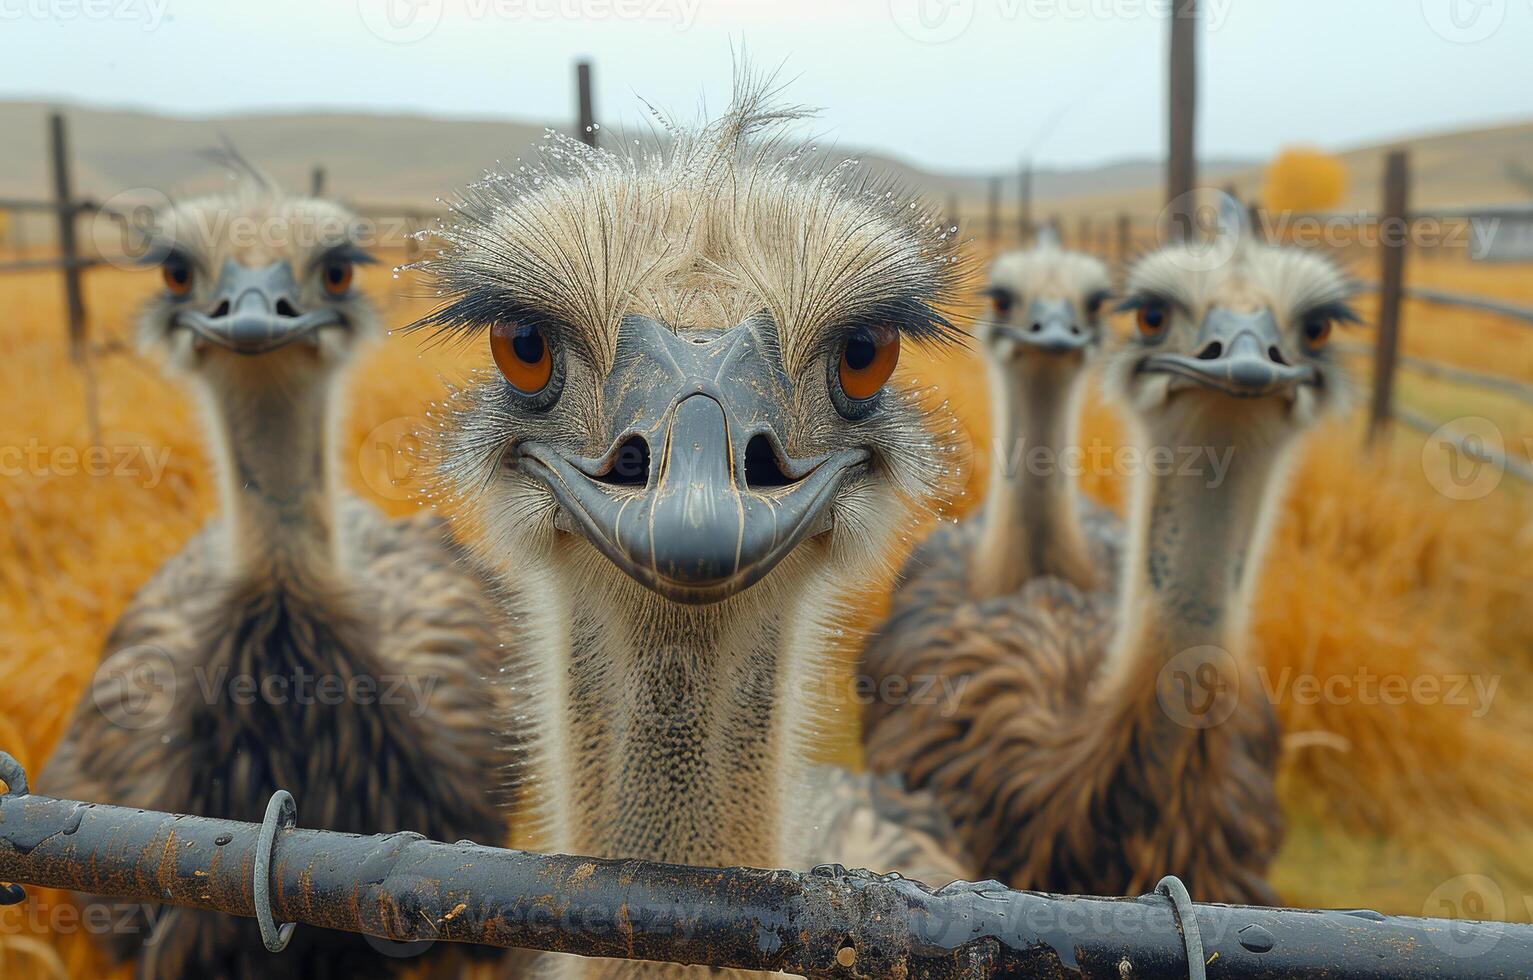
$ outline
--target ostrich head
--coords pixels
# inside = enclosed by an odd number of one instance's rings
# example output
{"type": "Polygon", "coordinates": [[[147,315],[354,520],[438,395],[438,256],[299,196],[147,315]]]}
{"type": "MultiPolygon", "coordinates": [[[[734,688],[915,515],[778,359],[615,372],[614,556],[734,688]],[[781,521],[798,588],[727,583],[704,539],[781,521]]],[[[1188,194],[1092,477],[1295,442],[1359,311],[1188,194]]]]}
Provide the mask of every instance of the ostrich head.
{"type": "Polygon", "coordinates": [[[1346,377],[1327,346],[1335,325],[1358,319],[1350,304],[1356,286],[1332,261],[1311,252],[1236,239],[1225,260],[1215,262],[1205,246],[1171,246],[1147,257],[1131,272],[1124,309],[1135,313],[1135,329],[1108,371],[1107,386],[1153,434],[1169,439],[1211,429],[1255,435],[1257,444],[1280,445],[1348,403],[1346,377]]]}
{"type": "Polygon", "coordinates": [[[271,181],[230,152],[229,161],[240,170],[240,182],[234,190],[177,203],[156,216],[149,254],[159,265],[165,286],[140,317],[138,337],[141,348],[162,352],[173,369],[216,386],[237,386],[248,378],[266,384],[272,374],[294,381],[329,376],[349,361],[359,343],[380,333],[375,315],[354,283],[355,266],[371,261],[356,239],[358,221],[347,209],[326,200],[285,196],[271,181]]]}
{"type": "Polygon", "coordinates": [[[936,424],[914,394],[891,380],[903,343],[944,341],[955,333],[939,311],[957,277],[951,242],[937,220],[887,188],[860,182],[843,167],[820,169],[784,149],[773,133],[803,112],[765,108],[760,90],[744,92],[725,118],[694,131],[672,130],[662,151],[621,156],[556,141],[538,166],[492,176],[463,195],[439,257],[421,264],[451,301],[421,322],[442,331],[484,338],[495,365],[458,396],[448,429],[448,479],[479,502],[485,556],[513,580],[532,566],[558,566],[581,595],[632,595],[642,608],[696,608],[730,600],[759,582],[800,582],[815,569],[867,575],[915,503],[934,492],[944,467],[936,424]]]}
{"type": "Polygon", "coordinates": [[[1025,366],[1045,370],[1076,371],[1092,353],[1100,349],[1104,334],[1103,310],[1112,292],[1107,266],[1092,256],[1063,250],[1053,233],[1045,233],[1033,249],[1002,253],[991,265],[988,283],[983,292],[989,301],[989,309],[977,324],[976,334],[988,355],[1002,366],[1018,371],[1025,366]]]}
{"type": "Polygon", "coordinates": [[[160,267],[164,287],[143,312],[137,329],[140,348],[162,354],[171,372],[189,380],[202,408],[227,522],[232,526],[229,567],[263,576],[271,558],[330,566],[335,546],[332,511],[338,482],[330,458],[342,378],[359,345],[380,331],[375,316],[353,281],[355,267],[369,259],[357,240],[358,222],[348,211],[328,201],[284,196],[270,181],[229,150],[224,159],[239,171],[240,183],[230,192],[178,203],[159,214],[152,229],[151,254],[160,267]]]}

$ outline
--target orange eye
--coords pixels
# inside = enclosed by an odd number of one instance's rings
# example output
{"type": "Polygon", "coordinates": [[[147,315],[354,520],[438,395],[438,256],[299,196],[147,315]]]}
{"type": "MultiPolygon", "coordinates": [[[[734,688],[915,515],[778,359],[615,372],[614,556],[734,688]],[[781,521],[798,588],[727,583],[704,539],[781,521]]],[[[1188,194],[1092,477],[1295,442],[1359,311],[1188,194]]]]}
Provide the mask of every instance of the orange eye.
{"type": "Polygon", "coordinates": [[[1305,319],[1302,327],[1302,331],[1305,347],[1311,351],[1317,351],[1326,345],[1331,335],[1334,323],[1331,316],[1320,314],[1312,314],[1305,319]]]}
{"type": "Polygon", "coordinates": [[[323,282],[326,292],[333,296],[343,295],[349,290],[354,274],[354,264],[350,261],[342,259],[333,259],[325,264],[322,273],[323,282]]]}
{"type": "Polygon", "coordinates": [[[987,291],[990,302],[992,313],[998,318],[1004,319],[1008,316],[1014,304],[1014,295],[1009,291],[998,287],[987,291]]]}
{"type": "Polygon", "coordinates": [[[865,400],[878,393],[891,376],[898,362],[900,343],[899,332],[887,326],[860,329],[848,339],[840,357],[838,373],[842,391],[851,400],[865,400]]]}
{"type": "Polygon", "coordinates": [[[1159,336],[1165,329],[1170,320],[1169,310],[1164,303],[1152,301],[1139,307],[1137,314],[1137,324],[1140,334],[1148,338],[1159,336]]]}
{"type": "Polygon", "coordinates": [[[193,281],[193,273],[191,265],[179,255],[170,255],[162,265],[162,274],[165,286],[171,294],[180,297],[188,295],[192,289],[193,281]]]}
{"type": "Polygon", "coordinates": [[[548,384],[552,375],[552,359],[550,349],[541,329],[537,325],[497,322],[490,331],[490,346],[495,363],[509,384],[521,393],[531,395],[543,390],[548,384]]]}

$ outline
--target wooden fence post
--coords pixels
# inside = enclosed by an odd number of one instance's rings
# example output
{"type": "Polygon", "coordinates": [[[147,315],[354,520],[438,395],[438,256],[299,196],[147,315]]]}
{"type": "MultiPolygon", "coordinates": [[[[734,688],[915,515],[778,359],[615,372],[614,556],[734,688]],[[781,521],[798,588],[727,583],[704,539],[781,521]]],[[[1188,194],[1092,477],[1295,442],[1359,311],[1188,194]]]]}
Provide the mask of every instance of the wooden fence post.
{"type": "Polygon", "coordinates": [[[997,247],[1001,235],[1000,224],[1000,206],[1002,187],[1002,182],[1000,176],[992,176],[989,182],[988,216],[989,220],[989,236],[992,247],[997,247]]]}
{"type": "Polygon", "coordinates": [[[1131,258],[1132,242],[1132,217],[1126,213],[1119,213],[1117,220],[1117,237],[1116,256],[1120,266],[1127,266],[1131,258]]]}
{"type": "Polygon", "coordinates": [[[1195,151],[1195,134],[1197,91],[1196,80],[1196,45],[1198,22],[1196,0],[1176,0],[1172,7],[1169,85],[1169,140],[1167,174],[1167,236],[1169,241],[1179,241],[1193,234],[1196,208],[1191,196],[1197,179],[1195,151]]]}
{"type": "Polygon", "coordinates": [[[86,338],[86,316],[81,281],[81,269],[76,232],[77,207],[72,197],[66,128],[63,114],[56,112],[50,115],[49,124],[52,172],[67,310],[69,346],[72,359],[82,359],[86,338]]]}
{"type": "Polygon", "coordinates": [[[1032,238],[1032,195],[1033,169],[1031,159],[1022,168],[1019,178],[1019,202],[1018,235],[1019,243],[1025,244],[1032,238]]]}
{"type": "Polygon", "coordinates": [[[593,102],[591,73],[593,69],[589,61],[581,61],[576,64],[577,78],[577,103],[578,107],[577,138],[592,148],[598,147],[598,125],[595,119],[593,102]]]}
{"type": "Polygon", "coordinates": [[[326,171],[324,167],[320,165],[316,165],[311,170],[310,197],[320,198],[324,195],[326,187],[326,171]]]}
{"type": "Polygon", "coordinates": [[[1372,445],[1386,434],[1393,417],[1393,391],[1401,325],[1401,311],[1404,288],[1405,260],[1409,237],[1409,159],[1406,150],[1391,151],[1386,160],[1383,207],[1380,215],[1379,242],[1381,265],[1379,301],[1380,305],[1368,440],[1372,445]]]}

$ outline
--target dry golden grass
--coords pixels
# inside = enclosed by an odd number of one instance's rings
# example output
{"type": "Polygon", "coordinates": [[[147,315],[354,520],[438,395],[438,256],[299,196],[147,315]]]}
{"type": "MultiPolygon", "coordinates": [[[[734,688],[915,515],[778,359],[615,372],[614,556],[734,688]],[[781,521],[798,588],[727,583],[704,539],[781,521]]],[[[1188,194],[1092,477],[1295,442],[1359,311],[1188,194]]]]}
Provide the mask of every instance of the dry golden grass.
{"type": "MultiPolygon", "coordinates": [[[[1443,914],[1458,895],[1455,875],[1486,874],[1500,885],[1509,917],[1528,918],[1533,871],[1533,494],[1510,479],[1483,500],[1457,501],[1436,492],[1423,467],[1423,439],[1396,429],[1386,450],[1365,456],[1360,423],[1352,418],[1315,437],[1291,489],[1263,579],[1255,644],[1270,685],[1297,674],[1421,677],[1501,677],[1488,711],[1443,704],[1300,703],[1287,687],[1277,704],[1291,741],[1281,780],[1293,831],[1275,873],[1286,899],[1308,906],[1369,906],[1404,914],[1443,914]]],[[[104,636],[138,585],[206,519],[214,505],[201,442],[188,400],[151,366],[124,352],[96,359],[102,444],[171,450],[162,479],[67,472],[58,449],[84,450],[92,441],[81,372],[69,363],[63,342],[61,289],[56,275],[38,273],[0,278],[8,322],[0,336],[0,448],[50,452],[51,465],[5,473],[0,516],[0,745],[35,773],[41,771],[99,657],[104,636]]],[[[371,353],[357,373],[344,459],[352,485],[395,514],[415,504],[374,493],[385,459],[367,435],[392,419],[413,417],[479,354],[427,349],[397,336],[371,353]]],[[[1407,317],[1407,352],[1533,380],[1533,333],[1490,316],[1412,306],[1407,317]]],[[[47,929],[48,917],[0,910],[0,976],[89,976],[98,973],[81,933],[47,929]]],[[[971,446],[987,446],[985,395],[972,353],[916,354],[907,357],[903,373],[947,391],[971,446]]],[[[1401,400],[1440,418],[1476,413],[1493,418],[1519,450],[1533,431],[1533,410],[1523,403],[1405,377],[1401,400]]],[[[94,336],[100,344],[126,339],[133,309],[156,284],[153,276],[97,269],[87,277],[94,336]]],[[[1533,302],[1533,277],[1527,269],[1415,262],[1412,281],[1533,302]]],[[[424,307],[394,298],[387,273],[374,272],[368,284],[392,325],[404,322],[424,307]]],[[[1118,433],[1110,412],[1093,406],[1084,425],[1086,439],[1115,443],[1118,433]]],[[[1104,472],[1087,478],[1088,491],[1111,503],[1121,500],[1123,479],[1104,472]]],[[[973,506],[984,486],[986,452],[974,452],[963,506],[973,506]]],[[[850,711],[833,754],[856,758],[850,711]]],[[[55,911],[60,897],[34,890],[33,904],[55,911]]]]}

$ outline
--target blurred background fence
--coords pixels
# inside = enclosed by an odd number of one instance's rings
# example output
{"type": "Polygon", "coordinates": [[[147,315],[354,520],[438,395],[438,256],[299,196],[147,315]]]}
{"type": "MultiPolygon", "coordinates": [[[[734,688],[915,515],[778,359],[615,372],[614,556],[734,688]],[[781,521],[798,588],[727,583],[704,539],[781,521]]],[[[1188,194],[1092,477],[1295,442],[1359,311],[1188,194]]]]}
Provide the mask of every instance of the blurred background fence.
{"type": "MultiPolygon", "coordinates": [[[[1120,282],[1134,258],[1169,240],[1210,239],[1222,194],[1239,201],[1253,237],[1326,249],[1357,273],[1365,289],[1378,292],[1374,340],[1338,345],[1348,356],[1371,359],[1369,442],[1385,437],[1392,422],[1409,426],[1449,445],[1466,459],[1489,464],[1533,484],[1533,461],[1486,444],[1477,434],[1395,404],[1396,373],[1404,369],[1453,385],[1496,392],[1533,405],[1533,386],[1516,378],[1400,354],[1406,301],[1417,301],[1451,309],[1489,313],[1533,329],[1533,308],[1492,297],[1410,284],[1407,270],[1411,262],[1511,263],[1533,261],[1533,202],[1451,210],[1412,210],[1409,152],[1395,149],[1384,157],[1378,210],[1364,213],[1269,209],[1259,200],[1240,201],[1236,187],[1199,187],[1193,145],[1196,129],[1195,48],[1190,38],[1193,20],[1179,14],[1172,19],[1166,204],[1158,213],[1038,213],[1031,149],[1016,176],[990,176],[982,210],[952,193],[939,203],[955,231],[986,256],[1033,241],[1041,227],[1051,227],[1065,246],[1095,255],[1112,265],[1120,282]]],[[[136,264],[144,251],[142,229],[150,213],[143,207],[74,196],[68,132],[64,115],[53,112],[47,121],[51,199],[0,199],[4,245],[11,253],[0,262],[0,274],[57,268],[68,318],[63,327],[72,358],[89,374],[88,356],[111,351],[91,343],[82,279],[94,266],[136,264]],[[95,233],[81,238],[80,219],[93,219],[95,233]]],[[[402,252],[403,262],[418,258],[420,235],[446,212],[383,202],[352,202],[354,212],[375,224],[377,248],[402,252]]],[[[597,147],[600,133],[592,96],[592,65],[584,61],[576,63],[574,137],[597,147]]],[[[333,189],[326,165],[316,162],[310,173],[310,192],[346,198],[343,181],[333,189]]]]}

